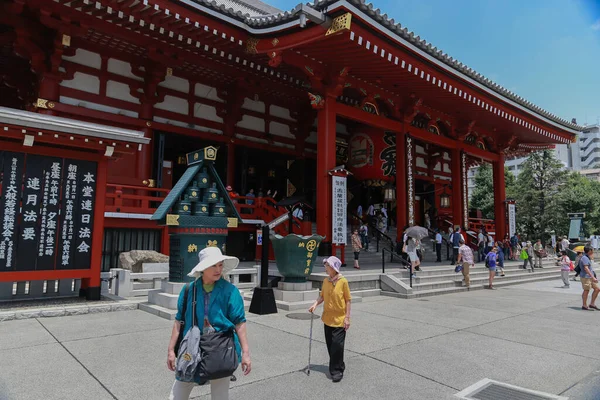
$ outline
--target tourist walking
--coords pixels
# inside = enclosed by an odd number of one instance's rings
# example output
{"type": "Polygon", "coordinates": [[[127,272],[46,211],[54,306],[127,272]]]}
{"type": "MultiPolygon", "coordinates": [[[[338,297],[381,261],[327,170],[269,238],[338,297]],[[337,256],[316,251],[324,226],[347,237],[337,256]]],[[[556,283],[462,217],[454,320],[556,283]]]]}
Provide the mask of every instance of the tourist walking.
{"type": "Polygon", "coordinates": [[[451,265],[454,265],[458,257],[458,252],[460,245],[460,239],[464,240],[464,238],[460,232],[460,227],[456,227],[455,231],[454,232],[451,237],[451,241],[453,248],[452,260],[451,265]]]}
{"type": "Polygon", "coordinates": [[[512,257],[511,258],[512,260],[516,260],[518,256],[519,252],[518,254],[519,239],[517,233],[516,233],[511,237],[510,241],[512,253],[512,257]]]}
{"type": "Polygon", "coordinates": [[[435,241],[436,251],[436,262],[442,262],[441,257],[441,251],[442,243],[443,239],[439,229],[436,229],[435,241]]]}
{"type": "Polygon", "coordinates": [[[415,277],[414,271],[418,271],[420,268],[420,260],[417,253],[417,250],[419,246],[419,240],[409,237],[408,237],[405,243],[406,245],[404,251],[408,254],[411,265],[411,270],[410,272],[413,278],[415,277]]]}
{"type": "Polygon", "coordinates": [[[360,269],[359,262],[359,255],[362,248],[362,242],[357,229],[355,229],[352,236],[351,237],[351,242],[354,254],[354,268],[356,269],[360,269]]]}
{"type": "Polygon", "coordinates": [[[487,233],[486,246],[486,254],[491,251],[494,246],[494,240],[490,233],[487,233]]]}
{"type": "Polygon", "coordinates": [[[466,245],[464,240],[461,238],[457,262],[458,264],[462,263],[462,272],[465,285],[469,290],[470,287],[470,270],[474,265],[474,260],[473,253],[469,246],[466,245]]]}
{"type": "Polygon", "coordinates": [[[363,250],[367,251],[368,249],[369,242],[368,233],[368,224],[369,223],[365,222],[361,225],[359,232],[361,237],[363,250]]]}
{"type": "Polygon", "coordinates": [[[483,233],[483,229],[480,229],[477,237],[478,241],[478,262],[482,262],[484,260],[485,256],[485,248],[486,238],[483,233]]]}
{"type": "Polygon", "coordinates": [[[497,249],[495,246],[487,253],[486,258],[486,266],[489,270],[489,275],[488,280],[489,284],[487,288],[490,289],[494,290],[495,288],[493,286],[493,281],[495,276],[497,264],[497,249]]]}
{"type": "Polygon", "coordinates": [[[333,382],[338,382],[342,380],[345,369],[344,356],[344,349],[346,333],[350,326],[351,300],[351,295],[348,282],[340,273],[341,262],[335,255],[323,260],[328,277],[324,279],[319,297],[309,309],[309,313],[313,313],[319,304],[324,303],[324,310],[321,318],[324,324],[324,330],[326,343],[330,359],[329,366],[330,375],[333,382]]]}
{"type": "Polygon", "coordinates": [[[541,242],[541,239],[538,239],[535,244],[534,247],[534,268],[543,268],[542,263],[543,256],[543,252],[544,248],[541,242]]]}
{"type": "MultiPolygon", "coordinates": [[[[223,277],[236,268],[239,262],[237,258],[223,255],[218,247],[208,247],[199,252],[199,262],[188,275],[196,280],[184,287],[179,296],[176,316],[168,348],[167,366],[172,371],[179,370],[179,366],[191,361],[189,352],[176,355],[175,348],[181,337],[185,338],[194,325],[200,327],[200,335],[205,335],[217,332],[232,332],[238,364],[240,359],[244,376],[251,372],[250,352],[246,332],[246,322],[243,299],[238,289],[223,277]]],[[[206,380],[200,377],[197,368],[189,382],[186,377],[177,376],[172,388],[169,400],[188,400],[194,385],[203,385],[210,382],[212,400],[228,400],[230,376],[218,379],[206,380]]]]}
{"type": "Polygon", "coordinates": [[[561,251],[564,250],[566,250],[565,251],[569,249],[570,242],[569,241],[567,238],[567,236],[563,236],[563,238],[561,242],[561,251]]]}
{"type": "Polygon", "coordinates": [[[570,286],[569,278],[569,274],[571,270],[571,263],[572,263],[566,251],[561,251],[561,257],[560,261],[561,269],[561,276],[564,286],[562,287],[567,288],[571,287],[570,286]]]}
{"type": "Polygon", "coordinates": [[[584,251],[585,255],[579,261],[581,271],[580,274],[580,279],[583,291],[582,296],[582,310],[600,310],[596,305],[596,300],[600,292],[600,288],[598,285],[598,280],[592,265],[593,254],[594,252],[590,246],[585,246],[584,251]],[[587,302],[590,290],[592,292],[591,301],[588,308],[587,302]]]}
{"type": "Polygon", "coordinates": [[[594,235],[590,237],[590,244],[592,248],[596,251],[598,250],[600,240],[597,234],[594,234],[594,235]]]}
{"type": "Polygon", "coordinates": [[[504,253],[503,245],[500,241],[496,244],[497,252],[497,271],[501,274],[499,275],[503,277],[505,276],[504,267],[505,254],[504,253]]]}
{"type": "Polygon", "coordinates": [[[362,223],[363,213],[363,208],[361,204],[359,204],[356,211],[357,216],[362,223]]]}
{"type": "Polygon", "coordinates": [[[529,263],[532,272],[534,271],[534,267],[532,262],[533,254],[533,249],[531,245],[531,242],[527,242],[522,248],[520,255],[520,259],[524,260],[523,269],[527,269],[527,264],[529,263]],[[531,256],[529,250],[531,247],[531,256]]]}
{"type": "Polygon", "coordinates": [[[508,234],[506,234],[504,239],[502,243],[502,247],[504,252],[504,258],[507,259],[511,259],[511,246],[510,239],[508,234]]]}

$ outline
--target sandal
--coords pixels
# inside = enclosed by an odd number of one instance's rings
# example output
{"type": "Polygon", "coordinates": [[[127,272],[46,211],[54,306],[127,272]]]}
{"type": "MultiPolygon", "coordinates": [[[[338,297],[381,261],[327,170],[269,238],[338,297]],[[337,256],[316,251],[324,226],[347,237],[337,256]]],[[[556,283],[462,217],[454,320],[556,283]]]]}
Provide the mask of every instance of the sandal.
{"type": "Polygon", "coordinates": [[[591,308],[585,307],[582,306],[581,309],[584,310],[589,311],[593,311],[589,309],[591,308]]]}
{"type": "Polygon", "coordinates": [[[600,310],[596,305],[589,305],[589,307],[587,308],[598,310],[600,310]]]}

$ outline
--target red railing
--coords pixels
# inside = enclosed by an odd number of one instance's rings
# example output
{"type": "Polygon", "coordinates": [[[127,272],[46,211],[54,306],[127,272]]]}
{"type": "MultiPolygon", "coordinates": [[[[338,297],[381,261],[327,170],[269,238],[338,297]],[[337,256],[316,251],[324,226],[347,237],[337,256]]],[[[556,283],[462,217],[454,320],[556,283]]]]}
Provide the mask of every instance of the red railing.
{"type": "Polygon", "coordinates": [[[143,186],[138,186],[114,184],[107,184],[106,204],[105,211],[110,212],[132,213],[145,214],[152,214],[170,191],[169,189],[155,188],[150,188],[143,186]]]}
{"type": "Polygon", "coordinates": [[[487,232],[495,232],[495,221],[490,219],[476,218],[469,218],[469,230],[474,230],[472,231],[478,232],[483,226],[487,232]]]}

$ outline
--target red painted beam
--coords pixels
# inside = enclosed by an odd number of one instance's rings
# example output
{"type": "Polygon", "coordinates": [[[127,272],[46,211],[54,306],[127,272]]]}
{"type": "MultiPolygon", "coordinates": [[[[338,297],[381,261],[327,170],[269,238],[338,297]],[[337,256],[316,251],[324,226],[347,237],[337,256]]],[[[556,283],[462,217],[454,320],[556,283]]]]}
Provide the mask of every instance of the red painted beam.
{"type": "Polygon", "coordinates": [[[54,270],[32,271],[10,272],[4,272],[0,274],[0,282],[16,282],[40,280],[78,279],[91,278],[92,272],[91,270],[78,269],[76,270],[54,270]]]}
{"type": "MultiPolygon", "coordinates": [[[[256,54],[269,54],[275,52],[280,52],[295,47],[297,47],[321,40],[326,38],[325,35],[326,29],[320,25],[313,25],[312,27],[306,28],[299,31],[281,36],[262,38],[256,44],[256,54]]],[[[254,51],[248,51],[252,53],[254,51]]]]}

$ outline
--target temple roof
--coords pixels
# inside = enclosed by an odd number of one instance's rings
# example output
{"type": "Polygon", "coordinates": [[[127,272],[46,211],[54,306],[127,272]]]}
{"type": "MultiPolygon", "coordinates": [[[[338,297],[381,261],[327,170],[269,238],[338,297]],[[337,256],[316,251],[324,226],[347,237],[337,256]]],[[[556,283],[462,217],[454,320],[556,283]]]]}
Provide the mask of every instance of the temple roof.
{"type": "Polygon", "coordinates": [[[258,0],[181,0],[189,5],[191,1],[197,5],[208,7],[225,16],[234,17],[238,25],[255,35],[270,34],[290,28],[290,23],[295,22],[300,27],[307,17],[314,17],[315,12],[320,13],[324,21],[328,17],[327,10],[342,7],[366,20],[371,20],[382,29],[388,30],[391,37],[396,36],[399,43],[418,53],[423,52],[441,67],[458,76],[472,80],[501,96],[514,102],[528,110],[557,124],[573,133],[581,132],[582,127],[541,108],[487,78],[461,62],[455,59],[395,21],[372,4],[362,0],[316,0],[311,4],[299,4],[292,10],[282,12],[258,0]]]}

